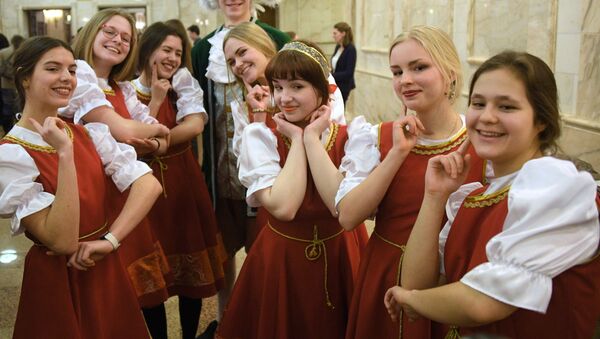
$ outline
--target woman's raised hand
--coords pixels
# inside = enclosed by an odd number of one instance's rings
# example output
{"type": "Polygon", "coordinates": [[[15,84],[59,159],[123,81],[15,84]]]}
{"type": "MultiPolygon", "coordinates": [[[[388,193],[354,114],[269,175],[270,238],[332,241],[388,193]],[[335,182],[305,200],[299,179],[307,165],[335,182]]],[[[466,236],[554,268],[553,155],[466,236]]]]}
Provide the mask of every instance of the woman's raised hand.
{"type": "Polygon", "coordinates": [[[158,76],[157,64],[155,62],[152,66],[151,77],[151,92],[152,98],[156,100],[161,103],[163,102],[168,92],[171,87],[171,82],[167,79],[159,79],[158,76]]]}
{"type": "Polygon", "coordinates": [[[246,97],[246,101],[252,110],[253,116],[253,121],[258,122],[265,122],[270,100],[270,91],[268,86],[263,86],[257,84],[252,87],[248,86],[248,93],[246,97]]]}
{"type": "Polygon", "coordinates": [[[309,115],[310,119],[310,123],[306,127],[304,130],[304,137],[315,136],[319,138],[324,131],[330,126],[331,122],[331,108],[327,105],[323,105],[309,115]]]}
{"type": "Polygon", "coordinates": [[[393,122],[393,144],[392,149],[399,150],[401,154],[406,155],[415,145],[419,136],[424,132],[425,128],[419,119],[416,116],[410,115],[408,116],[404,116],[399,118],[393,122]]]}
{"type": "MultiPolygon", "coordinates": [[[[292,140],[299,138],[302,138],[303,134],[303,129],[298,126],[292,123],[287,121],[284,114],[280,112],[274,115],[273,119],[276,124],[277,131],[281,133],[292,140]]],[[[299,141],[302,142],[302,140],[299,141]]]]}
{"type": "Polygon", "coordinates": [[[440,195],[445,198],[458,189],[463,184],[470,169],[471,161],[471,155],[467,153],[470,142],[467,138],[456,151],[449,154],[436,156],[429,160],[425,178],[425,191],[430,194],[440,195]]]}
{"type": "Polygon", "coordinates": [[[42,136],[43,140],[59,152],[70,150],[72,150],[72,142],[64,129],[68,126],[64,121],[59,118],[55,117],[47,117],[44,121],[42,126],[35,120],[31,118],[29,120],[30,122],[41,136],[42,136]]]}

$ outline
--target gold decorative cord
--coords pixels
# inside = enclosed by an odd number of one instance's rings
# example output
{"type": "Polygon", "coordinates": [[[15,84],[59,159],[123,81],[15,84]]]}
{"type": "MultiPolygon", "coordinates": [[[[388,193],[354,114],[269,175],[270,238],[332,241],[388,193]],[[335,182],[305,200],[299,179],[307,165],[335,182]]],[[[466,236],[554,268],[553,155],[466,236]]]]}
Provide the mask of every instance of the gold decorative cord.
{"type": "MultiPolygon", "coordinates": [[[[153,166],[154,164],[158,164],[160,171],[161,180],[161,184],[163,188],[163,194],[164,198],[167,198],[166,185],[164,178],[164,172],[168,169],[168,165],[163,162],[163,160],[184,154],[187,151],[192,147],[189,144],[186,148],[178,152],[172,154],[168,154],[164,156],[154,156],[148,163],[149,166],[153,166]]],[[[145,160],[148,161],[148,159],[145,160]]]]}
{"type": "Polygon", "coordinates": [[[486,195],[482,194],[483,195],[470,196],[466,197],[464,201],[463,206],[467,208],[477,208],[488,207],[498,203],[503,200],[507,197],[511,186],[509,185],[504,187],[498,191],[491,194],[486,195]]]}
{"type": "MultiPolygon", "coordinates": [[[[399,259],[396,278],[396,286],[400,286],[400,280],[402,264],[406,246],[398,244],[387,239],[374,230],[373,233],[375,235],[383,241],[388,244],[401,250],[401,254],[399,259]]],[[[402,323],[403,315],[403,310],[404,309],[400,308],[399,321],[399,339],[403,338],[402,337],[403,331],[403,321],[402,323]]]]}
{"type": "Polygon", "coordinates": [[[458,330],[458,327],[453,325],[450,328],[444,339],[459,339],[461,338],[460,334],[458,330]]]}
{"type": "Polygon", "coordinates": [[[310,243],[305,248],[305,257],[310,261],[316,261],[323,253],[324,257],[324,285],[326,301],[326,305],[331,309],[335,309],[335,307],[331,301],[328,290],[328,262],[325,241],[332,239],[342,234],[344,231],[343,229],[331,236],[319,240],[317,224],[313,226],[313,239],[310,240],[293,237],[285,234],[277,230],[268,222],[267,223],[268,227],[275,233],[287,239],[308,243],[310,243]]]}
{"type": "MultiPolygon", "coordinates": [[[[2,139],[22,146],[33,150],[48,153],[56,153],[56,149],[51,146],[42,146],[35,144],[29,142],[16,137],[11,135],[5,135],[2,139]]],[[[73,135],[72,131],[68,125],[65,128],[67,134],[71,141],[73,141],[73,135]]]]}
{"type": "MultiPolygon", "coordinates": [[[[78,237],[79,242],[80,241],[88,239],[97,234],[102,232],[107,231],[108,227],[108,223],[106,220],[105,223],[99,228],[89,233],[78,237]]],[[[45,246],[44,244],[36,240],[32,240],[36,246],[45,246]]]]}

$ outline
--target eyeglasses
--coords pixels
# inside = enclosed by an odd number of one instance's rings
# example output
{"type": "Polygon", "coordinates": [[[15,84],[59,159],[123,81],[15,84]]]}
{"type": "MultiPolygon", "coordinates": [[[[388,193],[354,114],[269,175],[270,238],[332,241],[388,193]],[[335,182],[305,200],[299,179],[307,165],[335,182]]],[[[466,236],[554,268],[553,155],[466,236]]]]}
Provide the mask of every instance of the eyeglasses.
{"type": "Polygon", "coordinates": [[[113,39],[118,35],[120,35],[121,43],[126,46],[128,46],[131,44],[132,38],[130,35],[124,33],[120,33],[117,29],[111,26],[109,26],[105,24],[106,25],[102,25],[101,30],[106,38],[113,39]]]}

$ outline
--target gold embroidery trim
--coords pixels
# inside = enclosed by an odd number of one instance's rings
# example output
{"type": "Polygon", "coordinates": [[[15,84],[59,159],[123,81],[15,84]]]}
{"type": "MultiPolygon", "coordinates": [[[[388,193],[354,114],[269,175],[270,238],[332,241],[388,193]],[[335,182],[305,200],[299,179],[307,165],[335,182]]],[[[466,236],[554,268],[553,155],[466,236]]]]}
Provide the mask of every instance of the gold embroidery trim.
{"type": "Polygon", "coordinates": [[[150,94],[143,92],[136,84],[134,80],[130,81],[136,92],[137,95],[143,99],[150,100],[151,100],[151,92],[150,94]]]}
{"type": "MultiPolygon", "coordinates": [[[[339,125],[337,124],[332,123],[330,126],[330,132],[327,138],[327,140],[324,146],[327,152],[329,152],[333,146],[339,130],[339,125]]],[[[291,140],[286,136],[282,134],[282,138],[284,142],[288,149],[291,148],[291,140]]]]}
{"type": "Polygon", "coordinates": [[[277,230],[268,221],[267,223],[268,227],[275,233],[287,239],[308,243],[310,243],[305,248],[305,257],[310,261],[316,261],[323,253],[324,259],[324,284],[326,304],[330,309],[335,309],[335,307],[331,301],[328,290],[328,262],[325,241],[330,240],[342,234],[344,231],[343,229],[336,233],[328,237],[321,239],[319,239],[317,224],[313,226],[313,239],[309,240],[295,237],[287,235],[277,230]]]}
{"type": "MultiPolygon", "coordinates": [[[[466,128],[462,127],[458,134],[448,141],[439,144],[429,145],[422,145],[416,144],[411,150],[412,153],[423,155],[432,155],[441,154],[463,143],[462,142],[467,139],[466,128]]],[[[378,147],[381,151],[381,143],[382,127],[383,123],[380,123],[378,127],[378,147]]]]}
{"type": "MultiPolygon", "coordinates": [[[[407,245],[401,245],[394,242],[385,238],[374,230],[373,233],[375,235],[383,241],[388,244],[401,250],[401,254],[399,259],[396,277],[396,285],[400,287],[400,280],[402,264],[405,251],[407,245]]],[[[403,338],[402,337],[403,331],[403,310],[401,307],[399,317],[399,339],[403,338]]]]}
{"type": "MultiPolygon", "coordinates": [[[[11,142],[33,150],[48,153],[56,153],[56,149],[51,146],[43,146],[34,144],[13,136],[11,135],[6,135],[1,139],[6,140],[11,142]]],[[[65,128],[66,132],[69,137],[72,142],[73,140],[73,134],[68,124],[65,128]]]]}
{"type": "Polygon", "coordinates": [[[441,154],[461,144],[467,138],[466,129],[463,127],[457,135],[450,140],[446,142],[438,144],[432,145],[422,145],[416,144],[411,150],[414,154],[427,155],[441,154]]]}
{"type": "Polygon", "coordinates": [[[114,96],[116,95],[114,90],[112,89],[102,89],[102,90],[105,95],[114,96]]]}
{"type": "Polygon", "coordinates": [[[496,192],[491,194],[486,195],[482,194],[483,195],[470,196],[466,197],[463,204],[467,208],[475,208],[488,207],[498,203],[503,200],[507,197],[511,186],[509,185],[496,192]]]}
{"type": "MultiPolygon", "coordinates": [[[[164,172],[168,169],[168,165],[163,162],[163,160],[184,154],[187,151],[192,147],[189,144],[186,148],[178,152],[172,154],[168,154],[163,156],[154,156],[148,163],[149,167],[155,164],[158,164],[160,171],[161,180],[161,184],[163,188],[163,194],[164,198],[167,198],[166,188],[166,184],[164,178],[164,172]]],[[[148,159],[145,160],[148,161],[148,159]]]]}

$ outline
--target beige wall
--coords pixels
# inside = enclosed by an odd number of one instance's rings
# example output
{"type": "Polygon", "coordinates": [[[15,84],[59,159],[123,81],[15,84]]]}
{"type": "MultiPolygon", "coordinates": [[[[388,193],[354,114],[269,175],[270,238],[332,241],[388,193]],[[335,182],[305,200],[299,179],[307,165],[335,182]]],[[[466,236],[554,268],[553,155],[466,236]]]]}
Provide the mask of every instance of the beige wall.
{"type": "Polygon", "coordinates": [[[400,111],[400,102],[393,94],[387,56],[389,44],[397,34],[414,25],[427,24],[441,27],[452,36],[463,63],[465,83],[457,109],[464,111],[466,104],[466,91],[472,73],[485,59],[505,49],[523,50],[541,57],[554,70],[559,90],[564,129],[561,144],[565,151],[592,163],[596,169],[600,169],[600,0],[436,0],[339,0],[286,0],[280,11],[280,25],[286,30],[294,30],[301,36],[323,43],[326,50],[331,52],[331,26],[338,21],[347,21],[354,29],[358,57],[355,75],[357,87],[351,94],[348,110],[350,116],[365,115],[371,122],[394,119],[400,111]]]}

